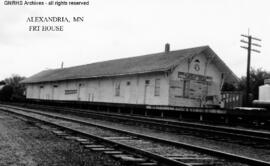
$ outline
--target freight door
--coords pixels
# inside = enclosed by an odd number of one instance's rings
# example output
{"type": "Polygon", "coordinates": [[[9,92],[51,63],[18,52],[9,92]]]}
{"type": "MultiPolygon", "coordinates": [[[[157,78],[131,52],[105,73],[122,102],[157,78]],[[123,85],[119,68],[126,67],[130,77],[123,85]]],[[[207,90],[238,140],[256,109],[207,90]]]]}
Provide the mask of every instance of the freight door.
{"type": "Polygon", "coordinates": [[[126,84],[125,90],[125,94],[124,99],[125,97],[125,103],[132,103],[132,96],[131,85],[130,81],[127,81],[126,84]]]}
{"type": "Polygon", "coordinates": [[[39,91],[39,99],[45,99],[44,94],[44,87],[42,86],[40,86],[39,91]]]}
{"type": "Polygon", "coordinates": [[[52,100],[57,100],[58,99],[57,96],[57,87],[59,86],[55,85],[54,85],[52,89],[52,100]]]}
{"type": "Polygon", "coordinates": [[[89,93],[87,87],[88,87],[86,83],[80,83],[78,87],[78,100],[81,101],[87,101],[89,98],[89,94],[88,96],[89,93]]]}
{"type": "Polygon", "coordinates": [[[144,93],[144,97],[143,104],[147,104],[148,99],[147,101],[147,99],[149,91],[149,88],[150,80],[145,80],[145,84],[144,93]]]}

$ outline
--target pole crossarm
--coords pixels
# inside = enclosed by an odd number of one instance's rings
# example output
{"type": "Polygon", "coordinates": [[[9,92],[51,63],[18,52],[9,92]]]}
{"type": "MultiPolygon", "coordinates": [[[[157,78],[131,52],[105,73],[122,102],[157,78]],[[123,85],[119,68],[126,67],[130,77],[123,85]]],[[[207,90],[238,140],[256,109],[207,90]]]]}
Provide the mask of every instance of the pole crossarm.
{"type": "Polygon", "coordinates": [[[251,37],[253,40],[262,41],[261,39],[253,37],[251,37]]]}
{"type": "Polygon", "coordinates": [[[241,34],[242,37],[244,37],[248,38],[250,36],[241,34]]]}
{"type": "Polygon", "coordinates": [[[255,49],[252,49],[250,50],[258,53],[260,53],[260,51],[255,49]]]}
{"type": "Polygon", "coordinates": [[[242,40],[240,40],[240,42],[248,44],[248,41],[242,40]]]}
{"type": "Polygon", "coordinates": [[[251,39],[259,41],[263,41],[261,39],[248,35],[241,34],[242,37],[246,37],[247,38],[251,37],[251,39]]]}
{"type": "Polygon", "coordinates": [[[261,47],[261,45],[255,43],[251,43],[251,45],[259,47],[261,47]]]}

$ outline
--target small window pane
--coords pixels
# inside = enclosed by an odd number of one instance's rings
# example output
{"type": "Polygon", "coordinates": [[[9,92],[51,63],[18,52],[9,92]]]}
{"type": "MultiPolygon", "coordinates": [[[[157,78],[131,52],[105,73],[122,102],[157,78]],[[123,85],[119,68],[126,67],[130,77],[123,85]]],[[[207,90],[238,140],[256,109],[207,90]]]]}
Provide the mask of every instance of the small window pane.
{"type": "Polygon", "coordinates": [[[120,96],[120,82],[117,82],[115,86],[115,96],[120,96]]]}

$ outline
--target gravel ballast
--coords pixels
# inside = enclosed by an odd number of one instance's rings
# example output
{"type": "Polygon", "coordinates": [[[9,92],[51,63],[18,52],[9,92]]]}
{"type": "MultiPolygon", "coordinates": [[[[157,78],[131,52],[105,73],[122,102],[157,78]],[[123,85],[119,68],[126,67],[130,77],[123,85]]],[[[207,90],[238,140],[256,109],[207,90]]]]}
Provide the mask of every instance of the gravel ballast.
{"type": "Polygon", "coordinates": [[[121,164],[108,156],[100,153],[95,153],[83,148],[78,142],[73,141],[64,139],[53,134],[47,130],[40,128],[31,122],[21,120],[0,111],[0,165],[9,165],[46,166],[50,166],[54,165],[61,166],[104,166],[108,165],[113,166],[120,166],[121,164]]]}

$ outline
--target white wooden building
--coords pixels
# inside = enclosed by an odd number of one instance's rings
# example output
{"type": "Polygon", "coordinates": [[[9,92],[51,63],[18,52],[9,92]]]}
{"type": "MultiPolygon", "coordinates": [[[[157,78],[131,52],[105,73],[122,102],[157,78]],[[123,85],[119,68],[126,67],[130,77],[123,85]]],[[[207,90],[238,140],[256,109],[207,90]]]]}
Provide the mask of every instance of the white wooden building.
{"type": "Polygon", "coordinates": [[[78,66],[66,68],[42,71],[22,81],[26,86],[26,97],[30,99],[87,101],[92,102],[126,103],[139,104],[161,105],[184,106],[189,106],[200,107],[209,104],[220,104],[221,100],[221,90],[224,82],[233,83],[239,81],[235,75],[226,65],[214,52],[209,46],[205,46],[174,51],[170,51],[168,43],[164,52],[128,58],[107,61],[78,66]]]}

